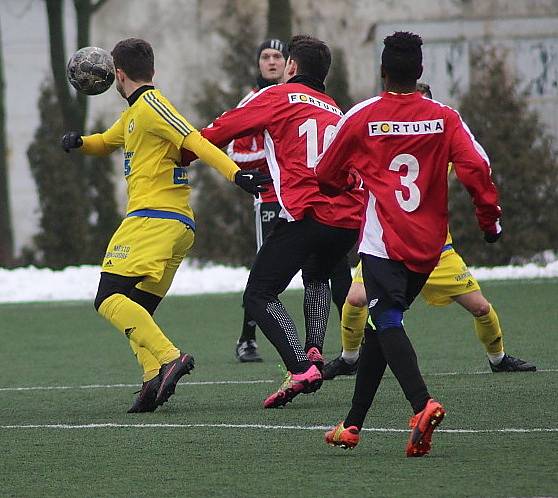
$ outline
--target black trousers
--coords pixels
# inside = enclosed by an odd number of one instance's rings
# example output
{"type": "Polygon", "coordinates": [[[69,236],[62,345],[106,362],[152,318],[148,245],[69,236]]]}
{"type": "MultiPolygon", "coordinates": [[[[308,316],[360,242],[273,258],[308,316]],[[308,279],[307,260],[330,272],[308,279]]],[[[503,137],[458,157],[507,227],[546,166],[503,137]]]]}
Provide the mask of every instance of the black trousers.
{"type": "Polygon", "coordinates": [[[310,364],[298,337],[296,326],[277,297],[283,292],[297,272],[302,269],[302,274],[305,287],[305,298],[304,307],[307,330],[307,346],[309,331],[323,331],[321,338],[317,332],[310,342],[321,350],[328,316],[331,297],[328,281],[333,269],[354,245],[358,237],[358,230],[332,227],[318,222],[307,215],[302,221],[288,222],[282,218],[276,223],[273,230],[264,242],[252,267],[244,295],[244,305],[248,314],[253,318],[266,336],[275,346],[289,370],[295,374],[309,369],[310,364]]]}

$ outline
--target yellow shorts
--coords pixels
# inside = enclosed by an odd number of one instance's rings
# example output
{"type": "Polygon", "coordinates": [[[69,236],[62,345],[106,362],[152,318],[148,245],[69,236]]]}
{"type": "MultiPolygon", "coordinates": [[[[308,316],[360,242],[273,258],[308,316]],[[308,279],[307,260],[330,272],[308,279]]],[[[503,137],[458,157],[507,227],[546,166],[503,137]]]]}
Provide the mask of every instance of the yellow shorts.
{"type": "Polygon", "coordinates": [[[119,275],[133,277],[146,277],[136,287],[144,291],[163,297],[169,289],[175,274],[180,264],[194,243],[194,232],[179,220],[142,217],[129,217],[124,219],[109,242],[102,266],[102,271],[119,275]]]}
{"type": "Polygon", "coordinates": [[[362,273],[362,264],[360,260],[358,264],[356,267],[354,272],[352,281],[353,283],[357,283],[364,284],[362,273]]]}
{"type": "Polygon", "coordinates": [[[453,302],[451,296],[457,296],[480,290],[480,287],[477,281],[472,275],[464,262],[458,253],[457,254],[453,248],[442,252],[439,263],[432,272],[421,292],[421,295],[429,305],[438,306],[442,306],[447,305],[453,302]]]}

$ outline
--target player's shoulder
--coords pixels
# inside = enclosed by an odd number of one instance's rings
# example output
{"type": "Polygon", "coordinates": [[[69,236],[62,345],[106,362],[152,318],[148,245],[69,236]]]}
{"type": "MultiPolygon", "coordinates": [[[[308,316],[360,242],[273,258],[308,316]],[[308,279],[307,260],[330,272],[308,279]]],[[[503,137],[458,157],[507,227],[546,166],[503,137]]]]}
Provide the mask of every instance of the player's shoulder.
{"type": "Polygon", "coordinates": [[[186,135],[194,130],[191,124],[181,115],[167,98],[157,89],[150,89],[143,93],[140,98],[144,107],[146,113],[151,113],[152,117],[164,122],[174,128],[182,134],[186,135]]]}
{"type": "Polygon", "coordinates": [[[142,93],[140,100],[143,106],[146,106],[155,110],[162,108],[169,108],[174,109],[174,107],[168,98],[163,95],[159,89],[153,88],[155,89],[150,89],[142,93]]]}
{"type": "Polygon", "coordinates": [[[279,84],[277,85],[273,85],[263,88],[259,90],[254,90],[244,97],[238,105],[237,107],[243,107],[253,102],[267,101],[269,96],[275,95],[275,92],[278,87],[283,85],[279,84]]]}
{"type": "Polygon", "coordinates": [[[378,95],[360,102],[356,104],[346,112],[337,125],[339,129],[347,123],[357,122],[362,119],[367,119],[369,113],[373,111],[382,101],[382,96],[378,95]]]}
{"type": "Polygon", "coordinates": [[[426,98],[428,97],[423,96],[422,99],[423,104],[435,109],[444,115],[447,116],[460,119],[460,115],[458,111],[452,107],[448,105],[434,99],[426,98]]]}
{"type": "Polygon", "coordinates": [[[240,101],[237,105],[237,107],[241,107],[246,101],[250,100],[253,95],[258,92],[258,89],[254,88],[255,89],[251,89],[240,101]]]}
{"type": "Polygon", "coordinates": [[[373,109],[381,103],[383,98],[381,95],[378,95],[365,100],[360,102],[356,104],[345,113],[345,118],[349,119],[355,117],[360,116],[373,109]]]}

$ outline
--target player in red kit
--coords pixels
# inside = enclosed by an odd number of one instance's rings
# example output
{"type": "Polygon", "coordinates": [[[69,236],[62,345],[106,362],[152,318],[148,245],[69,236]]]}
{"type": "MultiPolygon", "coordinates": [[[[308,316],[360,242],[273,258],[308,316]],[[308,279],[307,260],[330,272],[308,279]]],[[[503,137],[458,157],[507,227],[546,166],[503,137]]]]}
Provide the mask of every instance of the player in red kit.
{"type": "Polygon", "coordinates": [[[330,50],[323,42],[308,36],[294,36],[289,45],[289,57],[285,71],[286,83],[264,88],[241,106],[226,112],[201,132],[203,136],[218,146],[226,145],[231,139],[263,132],[266,157],[281,210],[279,220],[263,244],[252,267],[244,295],[245,308],[280,354],[288,370],[287,376],[280,389],[264,400],[264,408],[282,407],[299,394],[316,391],[323,384],[320,370],[323,365],[322,348],[327,325],[331,296],[328,280],[332,270],[356,242],[362,213],[362,192],[354,189],[332,199],[320,192],[314,171],[315,161],[332,137],[342,113],[335,102],[325,92],[324,82],[331,62],[330,50]],[[278,298],[301,268],[303,277],[306,338],[304,346],[300,342],[295,324],[278,298]]]}
{"type": "MultiPolygon", "coordinates": [[[[277,39],[269,39],[262,42],[257,49],[256,56],[258,69],[257,86],[253,89],[237,105],[241,106],[261,89],[281,82],[284,72],[286,60],[288,56],[285,43],[277,39]]],[[[264,136],[260,133],[241,137],[230,142],[227,148],[227,154],[242,170],[253,169],[269,174],[264,147],[264,136]]],[[[276,222],[281,208],[274,190],[271,186],[267,191],[262,193],[254,201],[255,214],[256,242],[258,250],[276,222]]],[[[244,310],[242,331],[235,347],[235,356],[241,362],[259,362],[263,360],[258,352],[256,340],[256,324],[244,310]]]]}
{"type": "Polygon", "coordinates": [[[500,236],[498,193],[491,179],[489,159],[455,110],[422,96],[415,88],[422,71],[421,37],[410,33],[398,32],[385,39],[382,57],[382,76],[386,90],[381,95],[363,102],[352,108],[338,125],[335,138],[318,162],[316,173],[322,191],[332,194],[343,190],[352,179],[351,171],[356,170],[362,179],[367,196],[359,253],[362,261],[364,281],[372,326],[366,328],[351,409],[345,420],[326,434],[326,443],[352,448],[357,444],[361,427],[388,364],[416,414],[410,420],[411,433],[406,449],[407,456],[422,456],[430,452],[432,432],[443,419],[445,412],[441,404],[431,398],[419,369],[415,352],[403,326],[403,315],[418,294],[437,263],[447,235],[448,217],[447,164],[452,161],[458,177],[472,196],[479,224],[488,242],[495,242],[500,236]]]}

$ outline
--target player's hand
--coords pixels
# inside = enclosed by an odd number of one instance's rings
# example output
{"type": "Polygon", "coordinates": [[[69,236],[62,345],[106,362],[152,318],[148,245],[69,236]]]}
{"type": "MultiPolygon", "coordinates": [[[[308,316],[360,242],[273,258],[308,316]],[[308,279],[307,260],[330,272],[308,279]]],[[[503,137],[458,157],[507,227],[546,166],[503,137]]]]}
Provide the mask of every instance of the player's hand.
{"type": "Polygon", "coordinates": [[[484,240],[488,243],[495,243],[501,237],[503,232],[502,233],[501,227],[499,231],[495,230],[491,231],[484,231],[484,240]]]}
{"type": "Polygon", "coordinates": [[[360,188],[362,183],[362,180],[360,176],[356,170],[350,168],[347,180],[347,185],[344,190],[349,191],[355,189],[360,188]]]}
{"type": "Polygon", "coordinates": [[[65,133],[61,140],[61,145],[64,151],[68,153],[72,149],[78,148],[83,145],[83,141],[79,132],[73,131],[65,133]]]}
{"type": "Polygon", "coordinates": [[[272,182],[271,176],[263,173],[258,170],[240,170],[235,174],[234,181],[240,188],[256,196],[261,192],[268,192],[267,188],[263,186],[272,182]]]}

